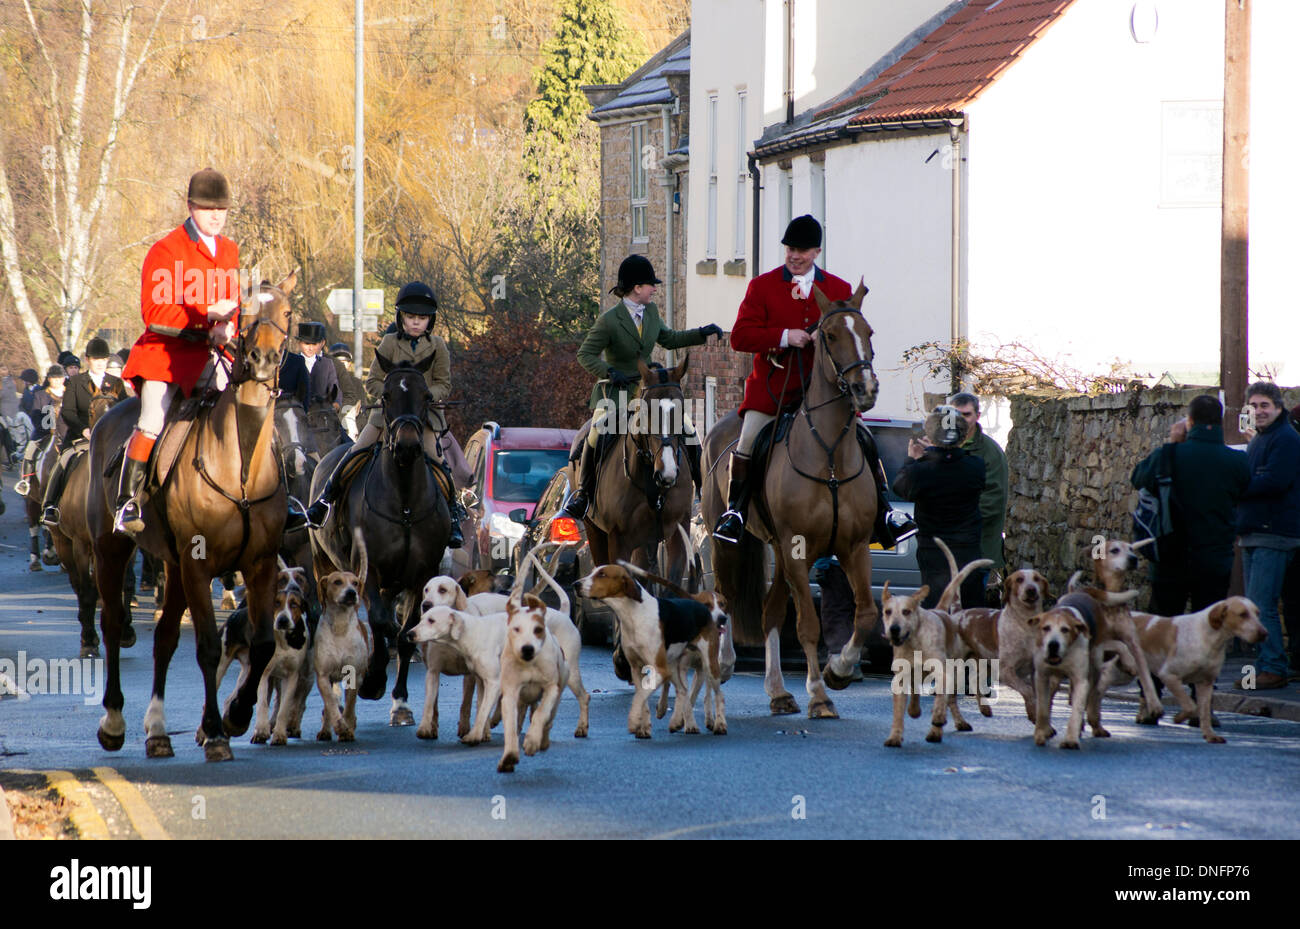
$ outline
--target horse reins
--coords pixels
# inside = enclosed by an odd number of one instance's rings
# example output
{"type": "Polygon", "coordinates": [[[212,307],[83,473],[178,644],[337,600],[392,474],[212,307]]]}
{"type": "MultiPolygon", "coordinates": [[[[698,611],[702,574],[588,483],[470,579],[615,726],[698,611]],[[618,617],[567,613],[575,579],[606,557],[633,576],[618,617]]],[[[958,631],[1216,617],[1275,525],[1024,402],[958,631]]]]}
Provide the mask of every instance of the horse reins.
{"type": "MultiPolygon", "coordinates": [[[[660,541],[666,541],[663,526],[663,507],[666,497],[666,492],[654,478],[653,458],[648,449],[644,448],[636,441],[635,434],[629,433],[631,444],[635,447],[637,460],[642,462],[646,472],[645,485],[642,489],[648,504],[655,517],[657,534],[660,541]]],[[[682,451],[676,434],[668,435],[661,432],[660,439],[673,449],[674,458],[678,467],[678,478],[680,478],[681,460],[682,451]]],[[[647,390],[662,387],[674,389],[684,404],[685,400],[681,385],[661,380],[658,384],[647,386],[647,390]]],[[[625,475],[632,484],[636,483],[629,470],[626,445],[623,449],[623,467],[625,475]]],[[[648,407],[648,401],[642,396],[642,403],[648,407]]]]}
{"type": "MultiPolygon", "coordinates": [[[[838,308],[824,313],[815,328],[823,356],[829,360],[836,374],[837,395],[815,406],[808,407],[806,388],[800,406],[800,410],[814,439],[826,454],[829,477],[825,478],[809,474],[800,469],[790,449],[790,431],[787,431],[784,442],[792,467],[800,476],[827,486],[831,492],[832,512],[832,527],[827,551],[834,551],[837,539],[839,518],[838,493],[841,486],[857,479],[867,467],[865,455],[857,472],[842,481],[837,477],[834,465],[834,454],[840,443],[853,426],[855,415],[851,405],[845,424],[831,444],[827,444],[812,421],[811,412],[833,403],[846,399],[851,391],[844,376],[860,366],[871,371],[871,359],[860,359],[841,368],[830,355],[823,326],[826,320],[832,316],[843,313],[858,313],[856,309],[838,308]]],[[[796,353],[801,382],[805,382],[803,367],[803,352],[796,353]]]]}
{"type": "MultiPolygon", "coordinates": [[[[199,426],[196,438],[196,453],[192,463],[197,472],[209,486],[238,507],[241,518],[241,542],[234,560],[236,567],[246,550],[251,534],[251,507],[264,503],[274,498],[283,486],[287,489],[283,460],[278,456],[274,456],[279,472],[279,482],[270,493],[260,499],[249,501],[247,494],[247,483],[251,462],[243,460],[241,443],[240,497],[236,498],[212,478],[205,465],[203,454],[203,424],[195,423],[199,426]]],[[[239,363],[240,375],[237,380],[233,375],[233,363],[225,367],[230,386],[237,386],[252,378],[246,374],[247,365],[244,361],[246,338],[254,332],[259,325],[270,325],[282,334],[287,342],[289,337],[287,329],[280,327],[276,322],[262,318],[260,314],[245,332],[241,326],[236,357],[239,363]]],[[[279,365],[270,377],[272,398],[278,396],[278,383],[279,365]]],[[[239,442],[239,419],[236,413],[235,429],[237,442],[239,442]]],[[[224,352],[219,352],[217,364],[223,364],[224,352]]],[[[271,414],[274,419],[274,407],[271,414]]]]}

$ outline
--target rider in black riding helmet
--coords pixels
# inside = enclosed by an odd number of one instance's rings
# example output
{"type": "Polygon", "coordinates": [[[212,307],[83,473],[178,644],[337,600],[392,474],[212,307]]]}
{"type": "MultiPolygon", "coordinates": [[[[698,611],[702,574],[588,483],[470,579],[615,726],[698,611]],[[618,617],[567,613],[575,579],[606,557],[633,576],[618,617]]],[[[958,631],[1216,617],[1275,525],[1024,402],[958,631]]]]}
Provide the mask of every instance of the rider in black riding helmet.
{"type": "MultiPolygon", "coordinates": [[[[432,363],[424,375],[434,402],[445,400],[451,389],[449,351],[443,339],[431,332],[436,316],[437,302],[432,290],[422,282],[412,282],[402,287],[397,299],[396,330],[385,335],[375,353],[391,367],[401,364],[416,366],[432,357],[432,363]]],[[[375,409],[348,454],[341,459],[306,514],[310,525],[318,529],[328,516],[330,506],[337,501],[337,478],[351,460],[363,453],[379,439],[384,426],[382,410],[375,409]]],[[[432,406],[427,413],[427,425],[423,438],[425,454],[444,472],[447,487],[454,487],[450,470],[439,445],[439,435],[448,429],[442,411],[432,406]]],[[[468,516],[452,492],[446,497],[451,519],[450,547],[459,548],[464,544],[460,522],[468,516]]],[[[385,373],[377,360],[371,367],[365,386],[371,398],[382,395],[385,373]]]]}

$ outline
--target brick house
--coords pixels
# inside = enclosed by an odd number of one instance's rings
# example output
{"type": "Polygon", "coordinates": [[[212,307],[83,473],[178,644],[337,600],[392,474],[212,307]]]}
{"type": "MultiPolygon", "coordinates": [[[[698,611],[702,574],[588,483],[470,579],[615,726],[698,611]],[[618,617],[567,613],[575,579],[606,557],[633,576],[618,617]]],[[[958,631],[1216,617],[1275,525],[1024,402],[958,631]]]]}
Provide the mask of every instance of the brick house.
{"type": "MultiPolygon", "coordinates": [[[[630,254],[646,255],[663,281],[657,300],[665,324],[677,330],[701,324],[687,322],[686,207],[688,195],[690,100],[690,33],[687,29],[620,84],[584,86],[583,90],[594,109],[587,115],[600,130],[602,306],[612,304],[607,290],[615,284],[619,263],[630,254]]],[[[706,400],[705,430],[720,416],[739,405],[750,358],[730,351],[724,338],[690,350],[692,360],[686,383],[687,394],[706,400]]],[[[667,362],[666,352],[656,348],[655,358],[667,362]]]]}

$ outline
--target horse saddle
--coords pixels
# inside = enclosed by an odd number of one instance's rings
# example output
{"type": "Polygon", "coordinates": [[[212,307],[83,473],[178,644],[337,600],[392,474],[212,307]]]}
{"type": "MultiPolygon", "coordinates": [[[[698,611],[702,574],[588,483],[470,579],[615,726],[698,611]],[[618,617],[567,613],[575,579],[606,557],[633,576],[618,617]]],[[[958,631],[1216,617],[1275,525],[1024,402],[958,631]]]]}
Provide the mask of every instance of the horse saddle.
{"type": "MultiPolygon", "coordinates": [[[[188,398],[178,395],[171,404],[162,433],[156,442],[151,453],[147,479],[144,486],[151,491],[162,486],[173,468],[192,427],[202,411],[212,405],[211,399],[197,391],[188,398]]],[[[125,443],[113,456],[104,472],[106,479],[118,475],[125,452],[125,443]]]]}
{"type": "Polygon", "coordinates": [[[785,411],[778,415],[776,419],[765,425],[760,431],[750,455],[750,464],[743,493],[747,502],[754,490],[762,486],[770,453],[774,446],[783,441],[788,434],[797,411],[785,411]]]}

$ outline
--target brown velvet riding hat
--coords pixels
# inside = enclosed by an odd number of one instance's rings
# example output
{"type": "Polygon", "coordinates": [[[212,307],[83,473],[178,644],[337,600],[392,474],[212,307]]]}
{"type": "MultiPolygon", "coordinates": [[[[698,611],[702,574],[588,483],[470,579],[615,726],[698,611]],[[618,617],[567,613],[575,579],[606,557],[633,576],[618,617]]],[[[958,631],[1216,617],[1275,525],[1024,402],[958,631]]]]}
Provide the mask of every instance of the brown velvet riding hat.
{"type": "Polygon", "coordinates": [[[229,185],[225,177],[220,173],[211,168],[206,168],[195,173],[190,179],[186,198],[190,204],[203,209],[229,209],[231,205],[231,197],[229,185]]]}

